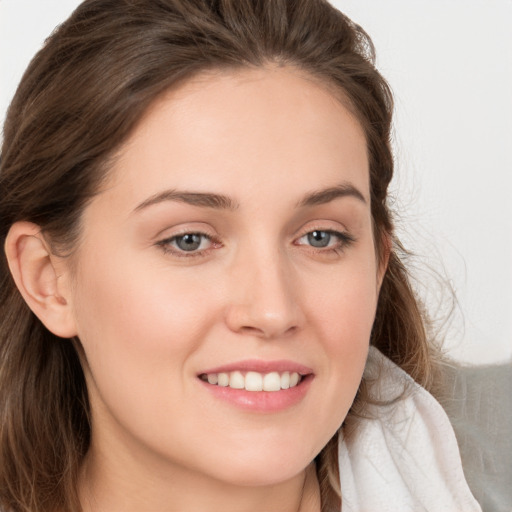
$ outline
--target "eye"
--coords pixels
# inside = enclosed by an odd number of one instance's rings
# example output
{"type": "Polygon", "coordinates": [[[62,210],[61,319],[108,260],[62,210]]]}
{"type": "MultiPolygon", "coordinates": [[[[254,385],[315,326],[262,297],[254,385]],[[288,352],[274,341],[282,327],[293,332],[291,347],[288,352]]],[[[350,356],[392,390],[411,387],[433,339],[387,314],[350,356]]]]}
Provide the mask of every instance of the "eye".
{"type": "Polygon", "coordinates": [[[198,254],[212,247],[214,243],[211,237],[203,233],[194,232],[190,232],[174,236],[163,240],[157,243],[159,246],[163,247],[166,252],[171,252],[181,256],[198,254]]]}
{"type": "Polygon", "coordinates": [[[333,238],[331,232],[325,231],[314,231],[305,235],[307,241],[310,245],[314,247],[321,248],[329,246],[332,238],[333,238]]]}
{"type": "Polygon", "coordinates": [[[297,242],[298,245],[308,245],[317,249],[330,249],[337,250],[341,249],[345,246],[354,241],[352,237],[346,233],[330,230],[313,230],[300,237],[297,242]]]}
{"type": "Polygon", "coordinates": [[[189,233],[187,234],[178,236],[173,239],[173,241],[178,249],[189,252],[198,250],[204,244],[206,237],[203,235],[196,233],[189,233]]]}

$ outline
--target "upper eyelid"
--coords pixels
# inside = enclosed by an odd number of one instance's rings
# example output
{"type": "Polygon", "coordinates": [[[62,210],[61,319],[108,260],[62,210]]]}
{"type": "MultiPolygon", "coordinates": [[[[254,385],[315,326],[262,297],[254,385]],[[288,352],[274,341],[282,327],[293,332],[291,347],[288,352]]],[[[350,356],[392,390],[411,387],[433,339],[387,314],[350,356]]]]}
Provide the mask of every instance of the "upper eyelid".
{"type": "MultiPolygon", "coordinates": [[[[194,234],[203,236],[212,240],[216,240],[220,238],[219,236],[203,228],[193,229],[195,228],[185,228],[172,233],[168,235],[162,235],[167,229],[160,231],[158,235],[155,237],[157,242],[167,241],[190,234],[194,234]]],[[[339,228],[318,225],[318,226],[313,225],[306,228],[299,229],[291,238],[295,240],[315,231],[321,231],[337,235],[344,235],[342,236],[353,238],[347,229],[341,227],[339,228]]]]}
{"type": "Polygon", "coordinates": [[[295,240],[315,231],[320,231],[342,236],[350,238],[355,238],[351,235],[350,231],[343,226],[339,225],[334,227],[332,226],[326,226],[321,223],[313,224],[306,227],[298,230],[296,235],[293,236],[295,240]]]}
{"type": "Polygon", "coordinates": [[[348,229],[344,223],[337,219],[323,218],[318,218],[310,220],[301,222],[301,226],[296,230],[296,233],[306,233],[317,230],[322,231],[348,232],[348,229]]]}
{"type": "Polygon", "coordinates": [[[303,238],[311,233],[315,231],[319,231],[323,232],[328,233],[337,237],[341,243],[350,243],[356,241],[355,237],[349,233],[345,231],[332,229],[313,229],[305,232],[301,235],[295,238],[295,240],[299,240],[303,238]]]}
{"type": "Polygon", "coordinates": [[[154,237],[156,242],[164,240],[168,240],[189,234],[196,234],[203,235],[210,238],[215,238],[215,235],[213,231],[202,226],[196,228],[194,227],[187,226],[182,228],[171,227],[167,227],[159,231],[154,237]]]}
{"type": "Polygon", "coordinates": [[[212,235],[204,232],[198,231],[189,230],[185,231],[161,238],[156,244],[162,245],[170,243],[178,238],[183,237],[189,235],[198,235],[203,237],[209,240],[210,242],[214,243],[218,240],[212,235]]]}
{"type": "Polygon", "coordinates": [[[196,230],[186,230],[186,231],[175,233],[171,235],[164,237],[164,240],[170,240],[182,237],[188,235],[196,235],[203,236],[210,239],[214,237],[210,234],[202,231],[196,230]]]}

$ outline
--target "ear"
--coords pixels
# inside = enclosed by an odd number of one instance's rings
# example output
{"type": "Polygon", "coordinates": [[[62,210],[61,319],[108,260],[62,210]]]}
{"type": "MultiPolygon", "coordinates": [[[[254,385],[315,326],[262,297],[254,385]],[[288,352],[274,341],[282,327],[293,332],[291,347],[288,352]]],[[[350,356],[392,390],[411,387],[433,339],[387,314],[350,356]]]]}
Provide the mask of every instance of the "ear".
{"type": "Polygon", "coordinates": [[[38,225],[27,222],[17,222],[11,226],[5,242],[5,251],[11,273],[18,289],[28,306],[46,327],[55,335],[65,338],[70,338],[77,335],[70,299],[70,276],[63,259],[53,255],[38,225]]]}

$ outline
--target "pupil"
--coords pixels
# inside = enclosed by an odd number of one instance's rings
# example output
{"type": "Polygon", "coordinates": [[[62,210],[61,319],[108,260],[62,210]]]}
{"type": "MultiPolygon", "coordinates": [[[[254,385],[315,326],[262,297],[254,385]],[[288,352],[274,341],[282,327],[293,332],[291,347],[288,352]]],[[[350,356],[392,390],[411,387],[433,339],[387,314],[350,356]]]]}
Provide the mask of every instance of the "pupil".
{"type": "Polygon", "coordinates": [[[329,243],[331,238],[331,234],[327,232],[323,231],[314,231],[308,234],[308,241],[312,246],[317,247],[326,247],[329,243]]]}
{"type": "Polygon", "coordinates": [[[198,249],[201,243],[201,235],[195,234],[187,234],[177,238],[176,241],[177,246],[182,250],[187,251],[192,251],[198,249]]]}

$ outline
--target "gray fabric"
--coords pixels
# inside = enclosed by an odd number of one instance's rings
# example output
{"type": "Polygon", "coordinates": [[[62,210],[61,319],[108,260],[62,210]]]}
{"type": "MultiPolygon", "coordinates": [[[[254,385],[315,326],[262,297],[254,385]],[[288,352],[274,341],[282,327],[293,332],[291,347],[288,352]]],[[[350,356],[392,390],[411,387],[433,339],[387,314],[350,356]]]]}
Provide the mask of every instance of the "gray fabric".
{"type": "Polygon", "coordinates": [[[453,365],[447,369],[447,382],[448,396],[443,401],[443,405],[453,425],[460,449],[466,479],[475,497],[482,507],[483,512],[512,512],[512,364],[495,366],[469,367],[453,365]]]}

